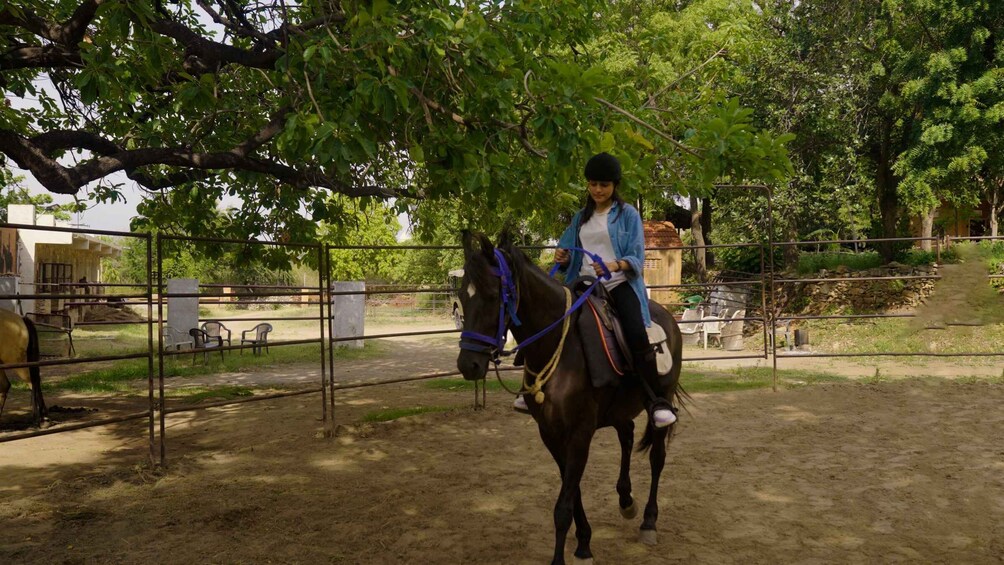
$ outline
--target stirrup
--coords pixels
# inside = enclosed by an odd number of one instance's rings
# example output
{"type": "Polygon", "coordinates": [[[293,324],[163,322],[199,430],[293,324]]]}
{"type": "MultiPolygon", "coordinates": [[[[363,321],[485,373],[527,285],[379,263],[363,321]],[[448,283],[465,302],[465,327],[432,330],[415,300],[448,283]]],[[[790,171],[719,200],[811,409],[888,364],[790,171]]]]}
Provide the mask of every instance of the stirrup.
{"type": "Polygon", "coordinates": [[[528,407],[523,395],[517,395],[513,403],[513,410],[522,413],[529,414],[528,407]]]}

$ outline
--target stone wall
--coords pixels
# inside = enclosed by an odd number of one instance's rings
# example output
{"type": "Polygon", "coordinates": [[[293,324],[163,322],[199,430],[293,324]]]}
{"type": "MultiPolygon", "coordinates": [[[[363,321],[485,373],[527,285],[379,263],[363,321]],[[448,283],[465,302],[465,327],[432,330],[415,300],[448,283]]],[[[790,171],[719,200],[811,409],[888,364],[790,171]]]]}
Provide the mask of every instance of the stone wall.
{"type": "Polygon", "coordinates": [[[787,279],[801,278],[808,279],[842,279],[825,282],[800,282],[778,283],[776,287],[778,304],[782,313],[809,315],[862,314],[912,309],[926,300],[933,290],[936,279],[854,280],[863,278],[882,277],[933,276],[938,274],[934,266],[913,267],[896,263],[891,263],[883,267],[853,272],[844,267],[799,277],[790,273],[783,274],[778,278],[787,279]]]}

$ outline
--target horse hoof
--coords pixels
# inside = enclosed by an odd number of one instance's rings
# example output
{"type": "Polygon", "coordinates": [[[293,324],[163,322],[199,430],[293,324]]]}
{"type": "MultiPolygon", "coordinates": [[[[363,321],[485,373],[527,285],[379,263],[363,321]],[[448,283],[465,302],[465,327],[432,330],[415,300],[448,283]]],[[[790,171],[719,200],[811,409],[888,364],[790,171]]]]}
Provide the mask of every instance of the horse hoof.
{"type": "Polygon", "coordinates": [[[593,565],[594,562],[592,557],[586,558],[584,559],[573,556],[573,563],[577,565],[593,565]]]}
{"type": "Polygon", "coordinates": [[[637,505],[633,502],[626,508],[620,508],[620,513],[624,519],[634,519],[637,515],[637,505]]]}
{"type": "Polygon", "coordinates": [[[641,529],[639,535],[639,541],[646,545],[657,545],[657,534],[656,530],[641,529]]]}

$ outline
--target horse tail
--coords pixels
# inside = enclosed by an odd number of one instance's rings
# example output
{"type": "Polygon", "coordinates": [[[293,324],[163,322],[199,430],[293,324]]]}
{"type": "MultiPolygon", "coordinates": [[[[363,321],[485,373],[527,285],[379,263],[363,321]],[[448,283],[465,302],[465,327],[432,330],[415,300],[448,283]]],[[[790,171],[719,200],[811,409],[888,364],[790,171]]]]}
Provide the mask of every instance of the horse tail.
{"type": "MultiPolygon", "coordinates": [[[[41,388],[40,366],[31,366],[29,369],[30,383],[32,391],[32,401],[34,406],[38,411],[39,416],[44,418],[46,414],[46,409],[41,388]]],[[[26,352],[27,362],[35,362],[40,360],[40,349],[38,333],[37,329],[33,321],[29,318],[25,317],[23,320],[28,332],[28,342],[26,352]]]]}

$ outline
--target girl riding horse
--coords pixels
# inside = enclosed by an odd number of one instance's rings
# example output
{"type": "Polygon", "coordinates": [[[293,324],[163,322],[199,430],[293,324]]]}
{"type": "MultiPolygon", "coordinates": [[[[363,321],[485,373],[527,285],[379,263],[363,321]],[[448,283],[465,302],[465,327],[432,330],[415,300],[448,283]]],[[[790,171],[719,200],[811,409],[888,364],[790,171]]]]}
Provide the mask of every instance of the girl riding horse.
{"type": "MultiPolygon", "coordinates": [[[[533,395],[528,408],[537,423],[541,438],[559,467],[562,484],[554,509],[555,541],[552,563],[563,564],[565,541],[573,520],[576,525],[576,559],[591,562],[591,531],[582,503],[580,484],[596,429],[610,426],[616,429],[621,449],[621,466],[616,488],[622,515],[630,520],[636,513],[629,474],[635,418],[652,402],[640,379],[624,379],[616,386],[594,387],[584,350],[598,346],[579,330],[579,310],[572,311],[572,293],[537,267],[503,234],[497,248],[484,236],[464,233],[465,271],[459,294],[465,314],[458,367],[467,381],[484,379],[490,364],[497,361],[505,345],[505,335],[510,329],[524,353],[524,387],[533,395]]],[[[643,543],[655,544],[659,481],[673,424],[659,428],[648,418],[639,450],[649,450],[652,480],[640,532],[643,543]]],[[[649,303],[649,317],[664,330],[673,368],[655,383],[654,391],[660,398],[676,398],[682,358],[682,337],[673,317],[657,303],[649,303]]]]}

